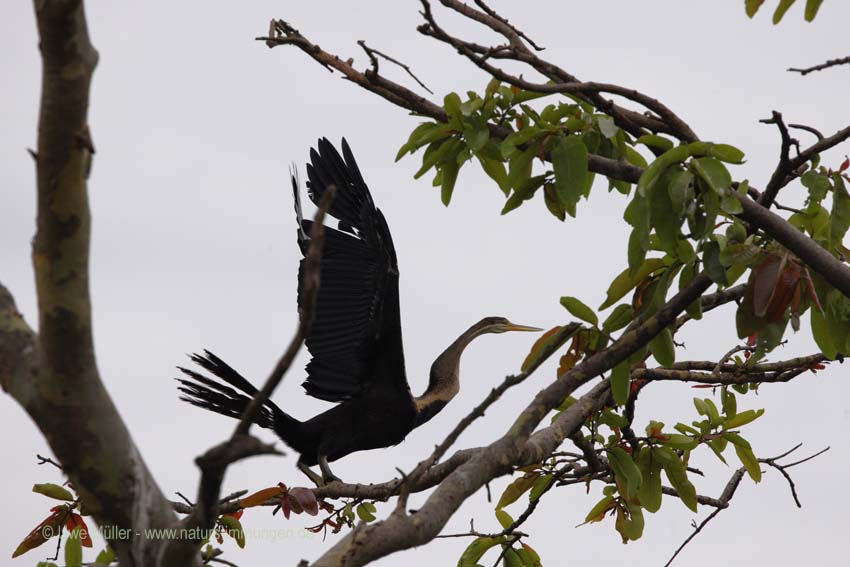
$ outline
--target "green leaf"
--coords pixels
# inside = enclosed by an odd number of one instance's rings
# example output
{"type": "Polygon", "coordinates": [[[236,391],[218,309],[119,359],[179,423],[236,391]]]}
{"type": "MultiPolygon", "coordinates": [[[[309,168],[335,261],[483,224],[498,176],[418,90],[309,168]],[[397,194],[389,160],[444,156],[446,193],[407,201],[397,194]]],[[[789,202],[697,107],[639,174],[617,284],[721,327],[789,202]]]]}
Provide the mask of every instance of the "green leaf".
{"type": "Polygon", "coordinates": [[[527,544],[521,543],[522,547],[516,550],[516,551],[520,558],[524,567],[542,567],[540,558],[536,551],[527,544]]]}
{"type": "Polygon", "coordinates": [[[603,519],[605,515],[615,504],[615,498],[610,495],[606,495],[598,502],[592,508],[585,517],[585,523],[599,522],[603,519]]]}
{"type": "Polygon", "coordinates": [[[627,255],[629,270],[633,272],[639,268],[645,260],[649,246],[647,233],[637,228],[632,230],[629,238],[627,255]]]}
{"type": "Polygon", "coordinates": [[[685,465],[673,451],[665,447],[653,447],[652,451],[654,457],[660,461],[668,479],[684,504],[690,509],[695,512],[697,511],[696,489],[687,477],[687,473],[685,465]]]}
{"type": "Polygon", "coordinates": [[[745,0],[745,7],[747,16],[751,18],[753,17],[760,7],[763,4],[764,0],[745,0]]]}
{"type": "Polygon", "coordinates": [[[667,186],[670,201],[674,214],[680,217],[685,214],[690,204],[694,199],[693,176],[690,172],[679,169],[671,169],[670,179],[667,186]]]}
{"type": "Polygon", "coordinates": [[[822,0],[807,0],[805,8],[805,20],[809,22],[813,21],[816,16],[822,2],[822,0]]]}
{"type": "Polygon", "coordinates": [[[500,509],[516,501],[523,494],[532,488],[536,479],[538,478],[538,474],[532,473],[532,474],[523,476],[516,479],[506,487],[497,504],[496,509],[500,509]]]}
{"type": "Polygon", "coordinates": [[[764,409],[754,410],[750,409],[736,414],[725,421],[723,424],[724,429],[729,430],[737,428],[747,424],[753,421],[763,415],[765,410],[764,409]]]}
{"type": "Polygon", "coordinates": [[[486,145],[489,139],[489,129],[484,121],[479,119],[475,120],[470,119],[466,121],[463,130],[463,135],[470,149],[474,151],[479,151],[486,145]]]}
{"type": "Polygon", "coordinates": [[[702,157],[704,158],[693,159],[690,163],[694,170],[706,183],[709,187],[719,195],[723,195],[730,188],[732,180],[731,175],[721,161],[712,157],[702,157]]]}
{"type": "Polygon", "coordinates": [[[598,326],[598,318],[595,312],[581,301],[574,297],[568,296],[562,296],[560,300],[561,305],[567,309],[572,315],[580,319],[589,323],[594,326],[598,326]]]}
{"type": "Polygon", "coordinates": [[[728,285],[726,273],[726,269],[722,264],[720,260],[720,251],[719,244],[714,240],[710,240],[703,245],[703,261],[705,266],[705,270],[708,276],[716,283],[720,285],[728,285]]]}
{"type": "Polygon", "coordinates": [[[674,256],[677,256],[680,233],[679,228],[683,221],[683,217],[676,213],[670,195],[669,186],[679,172],[671,168],[666,171],[658,182],[648,193],[648,199],[651,223],[658,237],[662,250],[674,256]]]}
{"type": "Polygon", "coordinates": [[[699,440],[687,435],[677,434],[665,434],[666,439],[661,441],[662,444],[675,450],[692,450],[699,444],[699,440]]]}
{"type": "Polygon", "coordinates": [[[655,159],[649,166],[645,168],[638,182],[637,191],[641,196],[645,196],[648,190],[652,188],[662,173],[670,167],[685,160],[692,155],[704,155],[712,144],[704,142],[695,143],[674,147],[655,159]]]}
{"type": "Polygon", "coordinates": [[[644,527],[644,520],[641,506],[630,502],[627,502],[618,508],[615,526],[617,530],[621,535],[624,544],[630,541],[635,541],[641,537],[644,527]]]}
{"type": "Polygon", "coordinates": [[[675,346],[673,342],[672,334],[669,328],[665,328],[651,340],[649,344],[650,351],[661,367],[670,367],[675,361],[675,346]]]}
{"type": "Polygon", "coordinates": [[[634,311],[632,306],[628,304],[621,304],[616,306],[609,316],[605,320],[602,326],[602,330],[609,334],[614,332],[628,325],[634,318],[634,311]]]}
{"type": "Polygon", "coordinates": [[[446,124],[440,122],[436,123],[429,122],[421,124],[411,133],[407,142],[400,148],[394,161],[398,161],[408,152],[412,153],[422,146],[447,137],[453,132],[446,124]]]}
{"type": "Polygon", "coordinates": [[[514,192],[506,202],[501,212],[502,216],[520,206],[523,202],[532,198],[537,189],[545,182],[546,175],[539,175],[534,177],[530,177],[521,182],[514,192]]]}
{"type": "Polygon", "coordinates": [[[444,206],[448,206],[450,202],[460,166],[455,159],[450,159],[443,163],[441,170],[442,171],[441,188],[441,200],[444,206]]]}
{"type": "Polygon", "coordinates": [[[95,560],[96,564],[104,565],[108,565],[115,561],[115,555],[111,547],[108,546],[98,554],[95,560]]]}
{"type": "Polygon", "coordinates": [[[500,144],[500,152],[503,158],[506,159],[513,155],[517,149],[517,147],[530,141],[541,133],[537,127],[526,127],[507,136],[500,144]]]}
{"type": "Polygon", "coordinates": [[[565,221],[566,212],[557,195],[555,187],[553,183],[546,183],[544,186],[544,202],[548,210],[557,218],[562,221],[565,221]]]}
{"type": "Polygon", "coordinates": [[[444,97],[444,107],[448,115],[454,117],[461,117],[461,99],[457,93],[452,92],[448,94],[444,97]]]}
{"type": "Polygon", "coordinates": [[[623,361],[615,366],[611,372],[610,379],[612,395],[616,405],[622,405],[626,403],[628,399],[630,387],[630,373],[628,361],[623,361]]]}
{"type": "Polygon", "coordinates": [[[509,161],[509,169],[507,181],[508,185],[515,189],[519,187],[521,183],[530,177],[532,169],[532,162],[537,153],[537,144],[533,144],[525,150],[519,153],[512,155],[509,161]]]}
{"type": "Polygon", "coordinates": [[[598,127],[603,136],[610,139],[615,137],[619,129],[615,124],[614,121],[611,117],[605,116],[600,116],[597,120],[598,127]]]}
{"type": "Polygon", "coordinates": [[[514,520],[510,514],[505,511],[501,509],[497,509],[495,512],[496,517],[503,529],[506,529],[514,523],[514,520]]]}
{"type": "Polygon", "coordinates": [[[64,553],[65,567],[82,567],[82,544],[80,536],[81,526],[75,527],[66,540],[64,553]]]}
{"type": "Polygon", "coordinates": [[[642,476],[639,468],[629,454],[619,447],[614,447],[608,450],[608,455],[609,463],[616,477],[619,478],[626,488],[626,494],[623,495],[629,498],[633,498],[636,494],[642,482],[642,476]]]}
{"type": "Polygon", "coordinates": [[[457,151],[462,147],[463,143],[459,140],[455,138],[438,140],[430,144],[423,155],[423,160],[422,165],[418,171],[414,174],[414,179],[418,179],[439,162],[448,154],[457,151]]]}
{"type": "Polygon", "coordinates": [[[714,157],[728,163],[741,164],[744,162],[745,153],[733,146],[725,144],[713,144],[709,150],[709,154],[714,157]]]}
{"type": "Polygon", "coordinates": [[[761,479],[761,470],[758,461],[753,452],[750,443],[737,434],[732,432],[725,432],[722,437],[734,445],[737,456],[754,482],[758,483],[761,479]]]}
{"type": "Polygon", "coordinates": [[[32,490],[33,492],[41,494],[57,500],[69,501],[73,501],[74,497],[70,491],[58,485],[50,483],[46,483],[42,484],[34,484],[32,490]]]}
{"type": "Polygon", "coordinates": [[[566,211],[571,216],[575,217],[575,206],[585,189],[587,183],[588,167],[588,158],[587,149],[578,137],[572,136],[559,138],[551,152],[551,156],[555,178],[555,185],[558,196],[566,211]]]}
{"type": "Polygon", "coordinates": [[[773,15],[773,24],[778,24],[781,20],[789,8],[793,5],[796,0],[780,0],[780,1],[773,15]]]}
{"type": "Polygon", "coordinates": [[[462,103],[459,108],[462,115],[468,117],[481,108],[484,104],[484,100],[476,96],[462,103]]]}
{"type": "Polygon", "coordinates": [[[507,544],[502,546],[504,552],[503,557],[503,567],[524,567],[524,564],[520,556],[517,551],[512,548],[507,547],[507,544]]]}
{"type": "Polygon", "coordinates": [[[507,173],[504,165],[502,162],[486,158],[479,155],[478,158],[482,168],[489,177],[495,181],[506,196],[510,193],[510,186],[507,179],[507,173]]]}
{"type": "Polygon", "coordinates": [[[730,192],[721,197],[720,206],[721,210],[731,215],[736,215],[743,212],[743,206],[736,196],[730,192]]]}
{"type": "Polygon", "coordinates": [[[664,153],[674,147],[674,143],[670,140],[661,136],[652,134],[646,134],[639,137],[635,140],[635,144],[643,144],[650,148],[660,149],[664,153]]]}
{"type": "Polygon", "coordinates": [[[833,247],[842,243],[844,237],[850,227],[850,197],[840,173],[836,172],[832,175],[833,185],[833,199],[832,212],[830,218],[830,243],[833,247]]]}
{"type": "Polygon", "coordinates": [[[650,258],[644,260],[637,270],[632,274],[628,268],[622,272],[613,280],[608,289],[606,300],[600,305],[599,310],[603,310],[611,306],[633,289],[637,284],[654,272],[664,267],[664,263],[662,259],[658,258],[650,258]]]}
{"type": "Polygon", "coordinates": [[[548,489],[554,480],[554,476],[551,474],[544,474],[537,478],[534,483],[529,494],[529,500],[532,502],[538,500],[543,493],[548,489]]]}
{"type": "Polygon", "coordinates": [[[368,523],[375,520],[376,516],[374,514],[376,511],[375,505],[370,502],[362,502],[354,509],[359,519],[368,523]]]}
{"type": "Polygon", "coordinates": [[[649,512],[654,513],[660,508],[662,502],[661,463],[653,458],[651,450],[648,446],[643,446],[638,455],[637,464],[641,472],[642,478],[642,482],[637,492],[637,496],[642,506],[649,512]]]}
{"type": "Polygon", "coordinates": [[[218,519],[225,532],[234,539],[239,548],[245,548],[245,533],[239,520],[232,516],[223,515],[218,519]]]}
{"type": "Polygon", "coordinates": [[[503,535],[499,537],[478,537],[468,546],[461,556],[458,562],[458,567],[475,567],[486,552],[493,547],[507,541],[503,535]]]}

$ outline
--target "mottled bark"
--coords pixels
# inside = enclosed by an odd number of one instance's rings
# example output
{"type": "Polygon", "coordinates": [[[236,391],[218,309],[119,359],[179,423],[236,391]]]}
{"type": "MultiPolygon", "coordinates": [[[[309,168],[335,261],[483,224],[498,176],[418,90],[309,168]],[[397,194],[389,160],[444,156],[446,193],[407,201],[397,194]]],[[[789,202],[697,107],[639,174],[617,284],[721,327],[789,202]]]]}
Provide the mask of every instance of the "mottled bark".
{"type": "MultiPolygon", "coordinates": [[[[99,56],[89,40],[83,5],[80,0],[34,1],[43,66],[37,152],[37,231],[32,251],[39,310],[39,329],[36,335],[20,316],[9,292],[0,287],[0,378],[4,389],[27,411],[45,437],[79,495],[99,526],[114,526],[134,534],[175,524],[176,518],[168,502],[158,488],[106,390],[97,370],[93,345],[88,266],[90,225],[87,191],[87,178],[95,151],[87,121],[90,83],[99,56]]],[[[109,542],[123,565],[160,565],[157,541],[138,536],[109,542]]],[[[192,557],[182,557],[178,565],[192,564],[192,557]]]]}

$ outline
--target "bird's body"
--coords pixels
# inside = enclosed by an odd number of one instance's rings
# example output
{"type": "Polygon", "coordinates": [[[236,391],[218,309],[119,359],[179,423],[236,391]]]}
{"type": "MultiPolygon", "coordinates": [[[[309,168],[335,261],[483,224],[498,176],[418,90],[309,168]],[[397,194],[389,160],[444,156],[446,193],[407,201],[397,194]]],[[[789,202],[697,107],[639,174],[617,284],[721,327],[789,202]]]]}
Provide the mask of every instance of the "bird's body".
{"type": "MultiPolygon", "coordinates": [[[[404,362],[398,291],[398,265],[389,228],[380,210],[376,208],[347,143],[342,141],[343,156],[325,139],[321,139],[307,166],[309,197],[316,204],[331,185],[337,191],[328,213],[339,221],[338,228],[326,227],[325,244],[321,262],[320,283],[313,321],[305,342],[313,357],[306,367],[308,376],[303,385],[310,396],[338,404],[304,422],[291,417],[269,399],[255,422],[274,431],[284,442],[300,454],[299,467],[321,465],[324,479],[333,478],[326,464],[356,451],[392,446],[401,442],[408,433],[438,413],[458,391],[458,369],[461,353],[471,340],[483,333],[538,329],[514,325],[501,317],[486,318],[472,326],[445,350],[432,365],[428,388],[423,395],[414,398],[407,382],[404,362]]],[[[220,380],[181,367],[189,379],[180,379],[182,399],[197,406],[238,419],[257,389],[213,353],[192,356],[192,360],[220,380]]],[[[303,219],[297,182],[293,177],[299,246],[306,255],[312,221],[303,219]]],[[[298,304],[302,307],[302,284],[304,261],[299,271],[298,304]]]]}

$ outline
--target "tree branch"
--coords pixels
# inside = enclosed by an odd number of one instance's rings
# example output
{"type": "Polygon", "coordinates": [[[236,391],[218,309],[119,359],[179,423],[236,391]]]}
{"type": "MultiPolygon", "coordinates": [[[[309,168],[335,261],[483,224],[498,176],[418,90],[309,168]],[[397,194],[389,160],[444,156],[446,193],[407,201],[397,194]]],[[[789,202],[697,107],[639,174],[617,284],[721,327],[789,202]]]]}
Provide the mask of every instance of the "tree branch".
{"type": "MultiPolygon", "coordinates": [[[[188,516],[182,520],[182,526],[189,533],[203,534],[215,526],[220,510],[220,492],[226,471],[230,464],[248,457],[257,455],[282,454],[273,447],[247,434],[260,411],[282,379],[304,342],[315,314],[316,299],[320,284],[321,259],[324,242],[324,219],[336,192],[336,187],[331,185],[323,195],[312,223],[307,253],[304,260],[302,285],[303,300],[298,327],[286,350],[262,388],[256,393],[244,411],[231,437],[226,441],[212,448],[195,460],[201,471],[197,501],[188,516]]],[[[200,537],[176,539],[167,542],[164,554],[169,560],[169,564],[178,564],[179,558],[194,555],[205,540],[200,537]]]]}
{"type": "MultiPolygon", "coordinates": [[[[167,499],[162,495],[102,383],[96,365],[93,345],[88,266],[90,231],[87,184],[94,148],[87,123],[90,83],[98,57],[88,35],[83,3],[79,0],[34,1],[42,63],[42,87],[39,116],[36,169],[37,183],[37,230],[32,251],[39,311],[39,336],[32,333],[15,308],[12,298],[4,288],[0,293],[0,377],[4,389],[24,408],[39,428],[85,505],[99,525],[108,525],[133,534],[173,525],[176,519],[167,499]]],[[[122,565],[156,564],[159,542],[136,537],[108,541],[122,565]]]]}
{"type": "Polygon", "coordinates": [[[756,226],[795,254],[809,267],[815,271],[834,287],[840,291],[846,296],[850,298],[850,268],[827,251],[813,240],[795,228],[782,218],[746,196],[740,196],[736,191],[731,192],[742,204],[744,212],[738,215],[742,220],[756,226]]]}
{"type": "Polygon", "coordinates": [[[788,72],[798,72],[802,77],[810,73],[845,64],[850,64],[850,56],[846,57],[828,60],[823,63],[806,68],[789,68],[788,72]]]}

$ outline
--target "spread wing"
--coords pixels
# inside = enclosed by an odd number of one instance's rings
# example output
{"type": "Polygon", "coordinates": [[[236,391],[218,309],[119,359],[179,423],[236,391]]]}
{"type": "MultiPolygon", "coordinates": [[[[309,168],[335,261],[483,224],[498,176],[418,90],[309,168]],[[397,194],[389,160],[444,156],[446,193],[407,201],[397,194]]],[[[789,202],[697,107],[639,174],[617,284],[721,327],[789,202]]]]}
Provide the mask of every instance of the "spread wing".
{"type": "MultiPolygon", "coordinates": [[[[355,397],[371,382],[391,376],[406,388],[399,316],[397,261],[389,229],[381,212],[377,209],[346,141],[342,141],[342,157],[326,138],[318,141],[318,151],[311,149],[307,183],[309,199],[317,205],[328,186],[336,185],[336,194],[328,214],[338,220],[337,228],[327,227],[321,265],[321,277],[314,319],[305,343],[313,357],[306,367],[308,376],[303,385],[309,395],[327,401],[341,401],[355,397]]],[[[297,179],[293,176],[299,247],[306,254],[312,221],[303,219],[297,179]]],[[[304,261],[300,264],[298,303],[301,311],[304,261]]]]}

